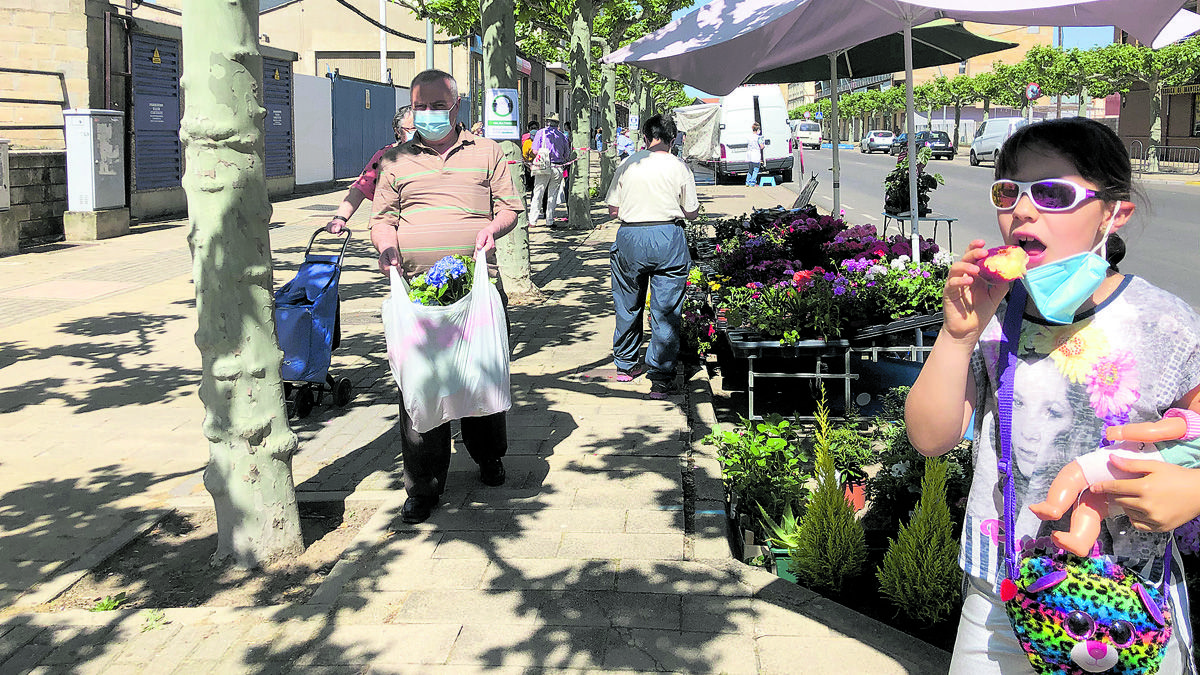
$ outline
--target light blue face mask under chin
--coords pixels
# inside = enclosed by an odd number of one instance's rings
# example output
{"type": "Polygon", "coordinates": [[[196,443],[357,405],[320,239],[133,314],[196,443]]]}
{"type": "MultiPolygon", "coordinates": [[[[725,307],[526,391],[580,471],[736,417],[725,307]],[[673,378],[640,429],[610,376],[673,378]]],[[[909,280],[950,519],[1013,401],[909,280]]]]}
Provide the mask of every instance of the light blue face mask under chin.
{"type": "Polygon", "coordinates": [[[1055,324],[1064,325],[1073,323],[1077,309],[1096,292],[1106,277],[1109,265],[1106,259],[1106,242],[1116,216],[1116,207],[1099,245],[1091,250],[1033,268],[1026,272],[1022,280],[1039,313],[1048,321],[1055,324]],[[1098,247],[1100,254],[1095,253],[1098,247]]]}

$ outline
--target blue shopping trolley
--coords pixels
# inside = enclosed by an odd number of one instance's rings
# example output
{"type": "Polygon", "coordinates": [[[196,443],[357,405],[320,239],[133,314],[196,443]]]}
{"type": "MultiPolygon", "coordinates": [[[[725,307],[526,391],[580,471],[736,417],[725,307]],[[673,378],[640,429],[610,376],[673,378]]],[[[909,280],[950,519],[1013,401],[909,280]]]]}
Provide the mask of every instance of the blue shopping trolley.
{"type": "Polygon", "coordinates": [[[314,232],[306,248],[304,259],[295,276],[275,292],[275,319],[278,341],[283,354],[281,373],[291,416],[306,418],[316,404],[321,403],[326,393],[332,394],[333,402],[340,407],[349,403],[353,386],[348,378],[334,378],[329,372],[332,351],[340,344],[340,302],[338,287],[343,260],[350,237],[349,229],[337,254],[312,254],[312,247],[318,235],[325,231],[321,228],[314,232]]]}

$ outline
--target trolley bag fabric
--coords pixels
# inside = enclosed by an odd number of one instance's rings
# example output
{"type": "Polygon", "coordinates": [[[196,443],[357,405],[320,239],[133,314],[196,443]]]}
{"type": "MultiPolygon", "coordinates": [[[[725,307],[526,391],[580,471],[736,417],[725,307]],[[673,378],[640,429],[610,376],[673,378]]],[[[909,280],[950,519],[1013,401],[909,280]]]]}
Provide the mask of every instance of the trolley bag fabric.
{"type": "Polygon", "coordinates": [[[403,402],[416,432],[425,433],[453,419],[488,415],[507,410],[511,406],[509,348],[505,311],[499,292],[488,280],[486,256],[480,251],[475,258],[475,268],[471,291],[463,298],[449,306],[424,306],[413,303],[408,296],[409,286],[394,267],[391,272],[391,295],[384,301],[382,310],[389,365],[403,396],[403,402]]]}
{"type": "Polygon", "coordinates": [[[275,318],[278,341],[283,354],[281,376],[284,381],[324,382],[330,366],[337,314],[338,288],[340,269],[337,256],[306,256],[294,278],[275,292],[275,318]]]}

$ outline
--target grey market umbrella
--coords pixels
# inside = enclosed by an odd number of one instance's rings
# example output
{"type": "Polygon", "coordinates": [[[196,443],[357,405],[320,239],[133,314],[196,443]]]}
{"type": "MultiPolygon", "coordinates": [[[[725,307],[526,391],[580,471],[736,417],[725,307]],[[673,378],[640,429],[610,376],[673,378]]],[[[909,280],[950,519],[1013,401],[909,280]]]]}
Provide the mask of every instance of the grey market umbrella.
{"type": "MultiPolygon", "coordinates": [[[[914,111],[911,74],[913,66],[911,31],[915,27],[940,18],[1008,25],[1051,26],[1118,26],[1140,41],[1158,48],[1200,30],[1200,16],[1181,9],[1185,0],[988,0],[805,0],[716,0],[672,22],[663,28],[602,58],[607,63],[626,63],[653,71],[714,94],[727,94],[754,73],[771,70],[839,51],[888,34],[904,31],[909,156],[915,156],[914,111]]],[[[916,205],[916,162],[910,162],[910,200],[916,205]]],[[[918,233],[917,208],[913,208],[912,236],[915,251],[918,233]]]]}
{"type": "MultiPolygon", "coordinates": [[[[956,63],[977,56],[1017,47],[1018,43],[992,39],[971,33],[960,23],[939,23],[917,27],[912,30],[912,52],[914,69],[956,63]]],[[[856,78],[894,73],[904,69],[904,39],[902,33],[892,33],[837,52],[837,67],[841,76],[856,78]]],[[[827,56],[823,55],[753,74],[746,80],[746,84],[763,84],[804,82],[829,79],[830,65],[827,56]]]]}
{"type": "MultiPolygon", "coordinates": [[[[851,78],[887,74],[901,70],[905,64],[905,42],[903,33],[893,33],[838,51],[833,55],[815,57],[751,75],[746,82],[750,84],[764,84],[813,81],[829,79],[836,83],[840,74],[851,78]]],[[[1018,43],[991,39],[971,33],[962,24],[953,22],[938,22],[912,28],[912,69],[957,63],[973,57],[1016,47],[1018,43]]],[[[836,213],[840,207],[840,165],[837,130],[838,120],[836,85],[831,90],[833,143],[832,144],[834,207],[836,213]]]]}

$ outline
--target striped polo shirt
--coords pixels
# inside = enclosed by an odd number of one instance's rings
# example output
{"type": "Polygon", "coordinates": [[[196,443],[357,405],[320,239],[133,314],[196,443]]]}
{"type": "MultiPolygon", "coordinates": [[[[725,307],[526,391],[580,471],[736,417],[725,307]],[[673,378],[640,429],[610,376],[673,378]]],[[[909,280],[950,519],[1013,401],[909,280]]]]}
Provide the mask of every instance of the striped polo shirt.
{"type": "MultiPolygon", "coordinates": [[[[388,150],[383,156],[373,203],[375,213],[370,225],[386,224],[397,229],[403,270],[410,279],[421,273],[442,257],[453,254],[473,256],[478,232],[490,223],[496,213],[504,210],[525,211],[522,198],[516,191],[509,172],[507,158],[497,142],[464,131],[459,131],[459,139],[443,157],[422,142],[418,137],[388,150]]],[[[488,253],[489,271],[495,276],[497,271],[494,251],[488,253]]]]}

